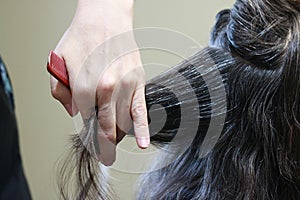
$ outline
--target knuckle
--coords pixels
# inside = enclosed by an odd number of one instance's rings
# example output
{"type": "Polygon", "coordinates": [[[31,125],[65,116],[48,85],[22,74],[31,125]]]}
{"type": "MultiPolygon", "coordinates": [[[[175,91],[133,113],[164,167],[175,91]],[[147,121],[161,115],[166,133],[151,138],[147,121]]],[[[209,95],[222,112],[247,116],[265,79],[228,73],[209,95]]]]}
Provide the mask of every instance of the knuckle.
{"type": "Polygon", "coordinates": [[[99,124],[102,130],[107,133],[108,132],[113,129],[113,126],[111,122],[105,118],[101,118],[99,122],[99,124]]]}
{"type": "Polygon", "coordinates": [[[101,80],[98,85],[98,90],[100,90],[102,92],[109,92],[113,91],[113,90],[115,87],[116,83],[115,79],[111,78],[105,78],[101,80]]]}
{"type": "Polygon", "coordinates": [[[131,113],[132,111],[133,120],[135,121],[138,117],[142,116],[146,116],[147,113],[146,108],[144,101],[140,100],[135,102],[134,101],[132,108],[131,113]]]}
{"type": "Polygon", "coordinates": [[[102,105],[100,105],[102,106],[98,108],[98,116],[99,118],[106,117],[111,113],[112,113],[112,108],[109,102],[107,103],[106,103],[102,105]]]}
{"type": "Polygon", "coordinates": [[[101,118],[99,118],[99,125],[104,134],[108,135],[113,134],[114,129],[115,125],[114,121],[106,114],[107,115],[101,115],[101,118]]]}
{"type": "Polygon", "coordinates": [[[136,82],[136,78],[129,76],[127,77],[122,79],[121,82],[122,87],[127,88],[133,87],[134,86],[136,82]]]}

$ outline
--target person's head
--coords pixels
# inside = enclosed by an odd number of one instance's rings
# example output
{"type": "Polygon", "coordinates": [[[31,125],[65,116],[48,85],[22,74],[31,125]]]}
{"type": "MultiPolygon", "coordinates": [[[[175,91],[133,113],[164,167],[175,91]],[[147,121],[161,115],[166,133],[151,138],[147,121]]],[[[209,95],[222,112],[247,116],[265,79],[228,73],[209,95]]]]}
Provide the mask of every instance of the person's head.
{"type": "MultiPolygon", "coordinates": [[[[152,171],[143,175],[138,190],[137,199],[262,199],[273,200],[290,199],[300,199],[300,1],[286,0],[237,0],[232,9],[221,11],[217,16],[217,21],[212,31],[210,45],[192,57],[176,66],[171,70],[149,81],[146,87],[146,97],[148,109],[155,104],[161,104],[170,115],[168,120],[163,129],[151,137],[152,144],[168,149],[177,133],[180,126],[180,108],[194,106],[189,99],[191,95],[197,96],[197,105],[190,114],[189,124],[196,125],[197,129],[190,145],[179,149],[183,150],[171,163],[158,170],[152,171]],[[202,143],[212,120],[223,114],[224,110],[220,109],[220,113],[213,113],[214,102],[225,103],[227,109],[225,113],[226,117],[216,144],[205,155],[201,156],[202,143]],[[218,71],[222,78],[222,83],[215,84],[213,89],[209,89],[204,76],[212,77],[218,71]],[[225,98],[221,95],[211,96],[212,90],[218,91],[222,84],[225,88],[226,93],[225,98]],[[171,93],[173,87],[182,90],[178,97],[171,93]],[[185,84],[191,86],[192,90],[186,90],[185,84]],[[183,76],[187,81],[183,83],[179,81],[183,76]],[[197,73],[204,70],[205,74],[197,73]]],[[[102,177],[98,170],[98,166],[89,153],[83,146],[81,140],[76,136],[73,155],[75,159],[68,163],[79,169],[75,172],[79,179],[78,191],[75,197],[81,199],[109,199],[106,185],[101,183],[102,177]]],[[[67,173],[75,168],[64,168],[60,186],[63,198],[68,199],[68,195],[64,192],[70,188],[63,184],[69,181],[67,173]]],[[[190,138],[189,127],[182,127],[186,130],[186,137],[190,138]]],[[[82,134],[92,129],[92,125],[88,125],[82,134]]],[[[166,160],[157,158],[157,166],[166,160]]],[[[170,148],[176,152],[176,148],[170,148]]]]}

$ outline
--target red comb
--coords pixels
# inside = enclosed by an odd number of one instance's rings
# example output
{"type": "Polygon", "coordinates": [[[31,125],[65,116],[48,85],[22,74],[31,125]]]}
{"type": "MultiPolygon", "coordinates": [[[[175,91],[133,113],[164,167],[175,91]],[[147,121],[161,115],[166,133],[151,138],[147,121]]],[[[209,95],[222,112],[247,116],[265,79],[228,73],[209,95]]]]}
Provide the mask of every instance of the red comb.
{"type": "Polygon", "coordinates": [[[70,88],[69,82],[68,75],[66,68],[65,61],[59,56],[52,51],[50,51],[48,59],[47,68],[48,72],[59,81],[67,87],[70,88]]]}

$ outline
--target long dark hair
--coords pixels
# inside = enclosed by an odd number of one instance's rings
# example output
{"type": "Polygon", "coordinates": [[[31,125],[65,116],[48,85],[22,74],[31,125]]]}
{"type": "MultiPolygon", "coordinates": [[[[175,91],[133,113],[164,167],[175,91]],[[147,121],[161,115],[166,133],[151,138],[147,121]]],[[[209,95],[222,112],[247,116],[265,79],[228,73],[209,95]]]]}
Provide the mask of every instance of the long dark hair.
{"type": "MultiPolygon", "coordinates": [[[[146,97],[148,110],[155,104],[161,104],[164,108],[168,109],[169,119],[163,128],[151,138],[151,143],[165,150],[172,145],[172,140],[177,135],[181,118],[180,111],[181,106],[193,106],[189,99],[190,95],[196,95],[198,106],[195,113],[191,113],[190,124],[197,124],[197,130],[195,135],[189,133],[189,129],[186,126],[186,138],[192,138],[191,144],[181,149],[184,153],[177,154],[176,146],[171,149],[177,157],[172,157],[173,161],[164,167],[144,174],[141,178],[136,198],[141,200],[150,199],[156,200],[161,199],[230,199],[295,200],[300,199],[300,58],[300,1],[292,0],[237,0],[232,9],[221,11],[217,16],[217,21],[212,32],[210,45],[192,57],[176,66],[171,70],[150,81],[146,87],[146,97]],[[213,102],[219,104],[226,103],[225,120],[222,124],[221,134],[212,149],[205,154],[201,152],[203,142],[211,121],[225,112],[222,108],[218,114],[212,112],[213,102]],[[220,74],[226,92],[225,99],[211,96],[206,82],[203,78],[204,74],[214,74],[217,70],[220,74]],[[174,99],[168,89],[173,87],[180,87],[182,92],[180,96],[174,99]],[[188,83],[178,81],[183,75],[188,83]],[[194,89],[187,90],[187,85],[194,89]]],[[[79,137],[75,136],[73,140],[73,151],[70,156],[75,160],[65,162],[60,172],[59,183],[60,193],[63,199],[113,199],[106,183],[101,182],[102,174],[98,165],[83,145],[79,137]],[[69,196],[68,191],[70,182],[69,175],[73,171],[78,184],[74,196],[69,196]]],[[[93,119],[81,134],[85,135],[92,127],[93,119]]],[[[155,166],[165,161],[158,158],[155,166]]],[[[220,87],[217,83],[212,89],[217,91],[220,87]]]]}

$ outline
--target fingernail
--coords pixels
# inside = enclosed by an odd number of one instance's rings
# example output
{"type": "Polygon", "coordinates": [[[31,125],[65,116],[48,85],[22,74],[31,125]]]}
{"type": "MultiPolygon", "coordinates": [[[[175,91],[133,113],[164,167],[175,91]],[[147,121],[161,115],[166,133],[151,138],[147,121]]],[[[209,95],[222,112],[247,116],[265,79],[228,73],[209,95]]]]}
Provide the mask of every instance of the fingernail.
{"type": "Polygon", "coordinates": [[[141,148],[145,148],[149,147],[150,141],[149,137],[137,137],[138,144],[141,148]]]}

